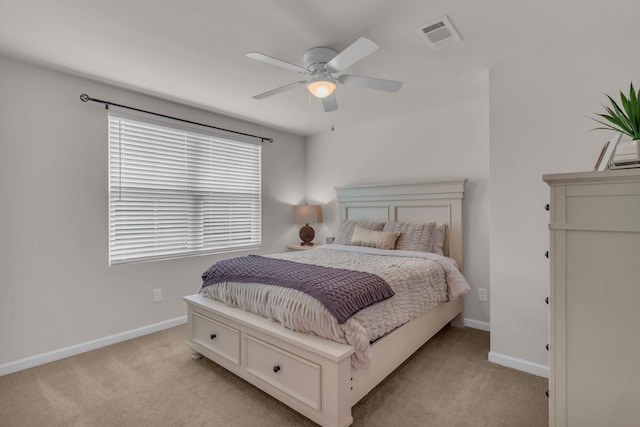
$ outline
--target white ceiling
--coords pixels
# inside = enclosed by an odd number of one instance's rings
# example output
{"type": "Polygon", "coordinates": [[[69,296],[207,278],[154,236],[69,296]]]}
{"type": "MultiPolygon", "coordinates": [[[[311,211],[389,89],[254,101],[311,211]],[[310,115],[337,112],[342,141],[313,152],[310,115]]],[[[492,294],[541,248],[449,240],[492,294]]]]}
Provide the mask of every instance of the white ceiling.
{"type": "Polygon", "coordinates": [[[365,122],[426,109],[488,94],[488,68],[497,61],[506,61],[513,52],[523,53],[583,39],[593,39],[635,28],[635,34],[639,34],[640,0],[236,0],[0,0],[0,54],[103,81],[302,135],[329,131],[333,119],[336,127],[365,122]],[[340,51],[363,35],[381,45],[379,50],[348,69],[347,73],[404,81],[404,87],[396,94],[340,85],[336,93],[340,109],[334,113],[325,113],[319,100],[311,99],[303,86],[263,100],[252,100],[253,95],[301,79],[299,74],[246,58],[245,52],[256,51],[302,66],[302,54],[311,47],[324,46],[340,51]],[[431,51],[414,30],[438,19],[447,14],[463,38],[463,42],[439,51],[431,51]]]}

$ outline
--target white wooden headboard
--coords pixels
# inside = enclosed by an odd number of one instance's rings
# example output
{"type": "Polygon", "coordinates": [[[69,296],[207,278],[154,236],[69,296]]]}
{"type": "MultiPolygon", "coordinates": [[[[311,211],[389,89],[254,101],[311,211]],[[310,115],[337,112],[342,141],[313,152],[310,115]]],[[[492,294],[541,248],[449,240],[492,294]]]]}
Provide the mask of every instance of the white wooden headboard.
{"type": "Polygon", "coordinates": [[[359,219],[364,219],[376,221],[421,222],[443,222],[447,224],[447,237],[445,243],[445,255],[455,259],[460,269],[463,269],[462,232],[462,202],[466,178],[446,181],[423,183],[387,185],[365,185],[336,187],[340,221],[359,219]]]}

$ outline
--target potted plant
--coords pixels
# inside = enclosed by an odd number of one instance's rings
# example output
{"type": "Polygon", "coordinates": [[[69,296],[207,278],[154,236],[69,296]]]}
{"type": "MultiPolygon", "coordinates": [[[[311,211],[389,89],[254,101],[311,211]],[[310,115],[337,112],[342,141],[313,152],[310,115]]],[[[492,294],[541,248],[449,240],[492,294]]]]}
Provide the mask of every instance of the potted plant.
{"type": "Polygon", "coordinates": [[[628,98],[620,91],[620,98],[621,108],[611,96],[606,95],[611,102],[611,106],[604,106],[608,114],[596,114],[604,120],[592,119],[605,126],[594,129],[604,129],[617,131],[629,136],[634,141],[640,140],[640,90],[636,93],[632,82],[628,98]]]}
{"type": "Polygon", "coordinates": [[[613,130],[623,135],[627,135],[632,141],[619,142],[620,136],[614,137],[612,146],[604,149],[596,167],[600,165],[601,160],[605,161],[605,168],[613,169],[632,168],[640,168],[640,91],[636,92],[632,82],[631,84],[628,98],[624,93],[620,92],[620,105],[610,96],[606,94],[612,106],[603,106],[606,110],[607,114],[596,114],[602,119],[592,118],[603,126],[594,129],[613,130]],[[603,154],[607,158],[602,160],[603,154]]]}

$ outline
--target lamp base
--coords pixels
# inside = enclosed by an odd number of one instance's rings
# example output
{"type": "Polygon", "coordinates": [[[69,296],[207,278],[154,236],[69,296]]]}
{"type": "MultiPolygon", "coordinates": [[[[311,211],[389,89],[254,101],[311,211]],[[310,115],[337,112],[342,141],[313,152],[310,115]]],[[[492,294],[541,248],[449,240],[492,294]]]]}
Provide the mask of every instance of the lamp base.
{"type": "Polygon", "coordinates": [[[312,240],[313,240],[315,236],[315,230],[307,224],[301,228],[299,234],[301,241],[300,245],[303,246],[313,246],[312,240]]]}

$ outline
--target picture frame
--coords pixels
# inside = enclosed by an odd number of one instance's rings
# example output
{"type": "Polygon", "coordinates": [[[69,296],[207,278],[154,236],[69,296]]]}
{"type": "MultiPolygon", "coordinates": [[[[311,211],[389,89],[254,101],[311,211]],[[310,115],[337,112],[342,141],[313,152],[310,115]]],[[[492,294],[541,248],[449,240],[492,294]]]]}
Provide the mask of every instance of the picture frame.
{"type": "Polygon", "coordinates": [[[608,147],[610,143],[610,141],[607,141],[603,146],[599,156],[593,170],[596,171],[600,170],[599,168],[602,162],[602,160],[604,157],[605,152],[606,152],[608,147]]]}
{"type": "Polygon", "coordinates": [[[622,134],[618,131],[609,141],[605,143],[598,158],[595,166],[593,171],[603,171],[609,169],[610,163],[616,146],[620,140],[622,134]]]}

